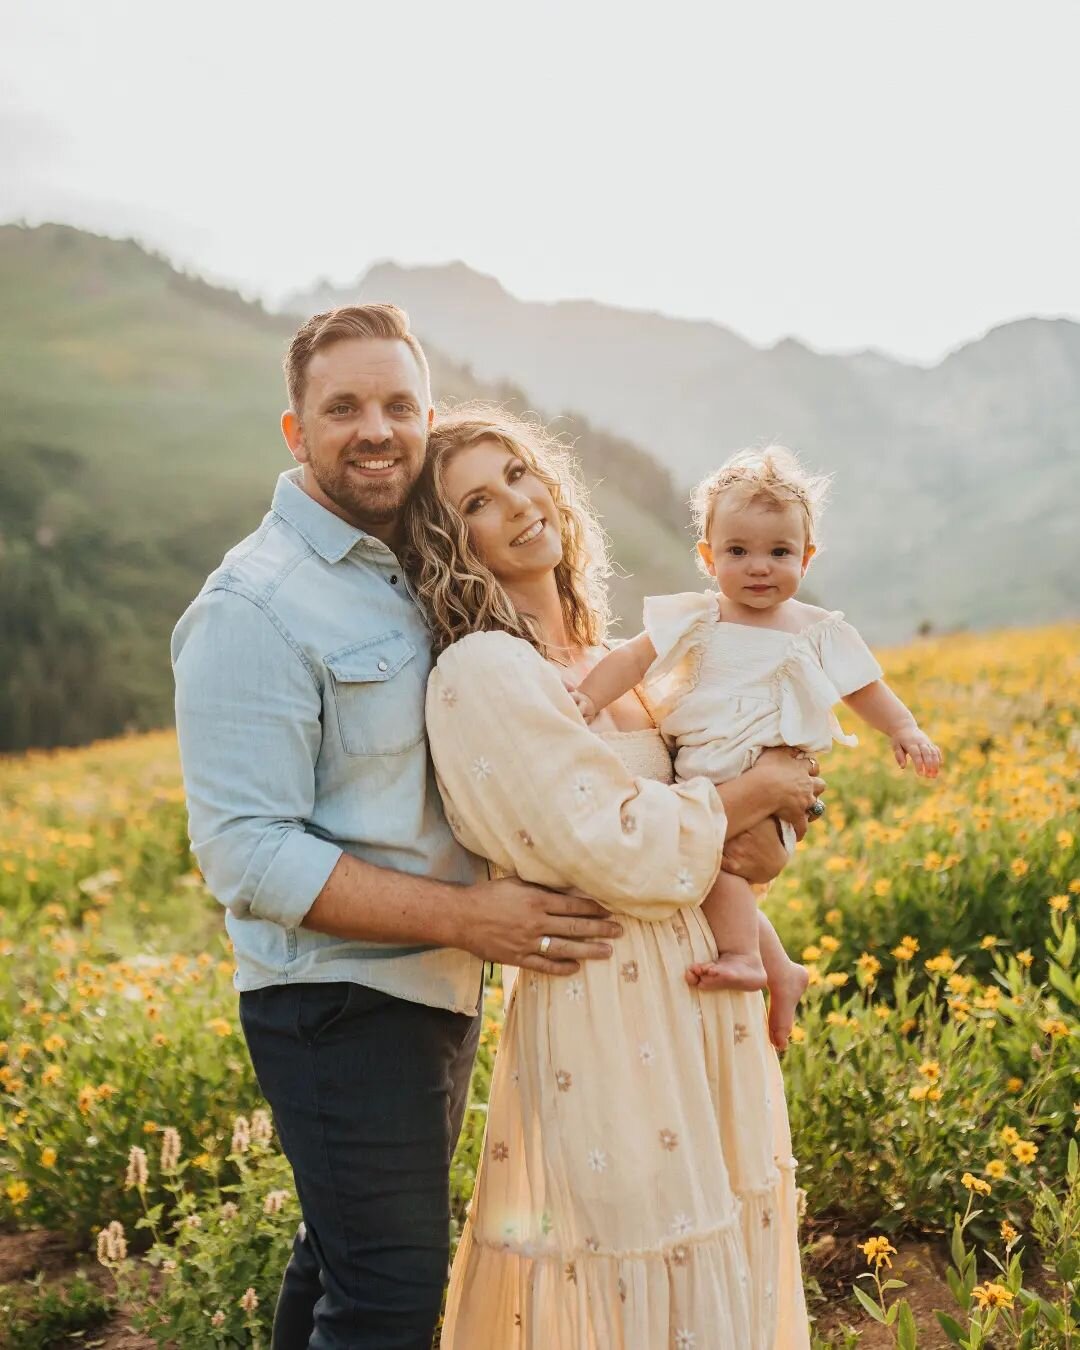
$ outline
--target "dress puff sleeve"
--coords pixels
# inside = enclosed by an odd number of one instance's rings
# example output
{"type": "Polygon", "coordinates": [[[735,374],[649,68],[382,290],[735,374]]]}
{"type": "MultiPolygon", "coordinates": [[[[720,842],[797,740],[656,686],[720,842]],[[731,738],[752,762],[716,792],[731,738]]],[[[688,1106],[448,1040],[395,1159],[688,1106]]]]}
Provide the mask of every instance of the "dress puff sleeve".
{"type": "Polygon", "coordinates": [[[467,635],[442,653],[430,677],[427,692],[427,727],[431,752],[450,827],[464,846],[524,880],[558,890],[574,890],[594,898],[611,911],[650,921],[667,920],[681,907],[697,905],[709,891],[719,871],[726,827],[722,803],[709,781],[700,778],[672,786],[632,776],[612,749],[586,726],[555,671],[530,644],[504,633],[492,632],[467,635]]]}
{"type": "Polygon", "coordinates": [[[842,612],[836,611],[820,623],[816,644],[821,667],[840,696],[844,697],[882,678],[882,668],[858,632],[844,620],[842,612]]]}
{"type": "Polygon", "coordinates": [[[656,659],[645,675],[644,687],[650,707],[654,710],[658,721],[667,716],[678,701],[697,684],[706,626],[716,615],[716,595],[708,591],[647,597],[644,602],[644,628],[656,652],[656,659]]]}

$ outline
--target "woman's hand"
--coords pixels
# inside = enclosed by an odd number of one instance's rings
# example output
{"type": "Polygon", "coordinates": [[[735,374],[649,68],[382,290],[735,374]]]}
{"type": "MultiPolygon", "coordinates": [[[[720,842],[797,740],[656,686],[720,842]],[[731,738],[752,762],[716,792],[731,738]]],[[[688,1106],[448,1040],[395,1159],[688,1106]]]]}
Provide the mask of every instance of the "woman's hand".
{"type": "Polygon", "coordinates": [[[759,775],[766,789],[773,797],[773,813],[792,824],[796,829],[805,828],[808,811],[826,788],[825,781],[818,776],[817,760],[787,746],[765,749],[750,772],[759,775]]]}
{"type": "Polygon", "coordinates": [[[752,884],[765,884],[777,877],[789,861],[789,856],[780,834],[776,820],[770,817],[725,843],[722,865],[723,871],[740,877],[752,884]]]}

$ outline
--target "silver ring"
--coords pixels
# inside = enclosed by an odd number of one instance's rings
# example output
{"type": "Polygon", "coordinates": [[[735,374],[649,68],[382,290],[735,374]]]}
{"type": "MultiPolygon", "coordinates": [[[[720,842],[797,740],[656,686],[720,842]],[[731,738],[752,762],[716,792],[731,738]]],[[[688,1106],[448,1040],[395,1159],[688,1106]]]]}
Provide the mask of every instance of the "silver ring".
{"type": "Polygon", "coordinates": [[[807,811],[807,817],[811,820],[815,820],[824,815],[826,809],[824,803],[817,799],[807,811]]]}
{"type": "Polygon", "coordinates": [[[540,941],[539,950],[539,955],[546,957],[550,948],[553,939],[549,936],[543,936],[540,941]]]}

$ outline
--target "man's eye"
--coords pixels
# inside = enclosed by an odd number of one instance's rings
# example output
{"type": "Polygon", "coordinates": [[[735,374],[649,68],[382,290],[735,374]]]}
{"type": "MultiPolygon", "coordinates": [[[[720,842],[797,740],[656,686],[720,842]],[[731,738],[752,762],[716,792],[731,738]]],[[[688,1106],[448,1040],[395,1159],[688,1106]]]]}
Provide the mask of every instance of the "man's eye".
{"type": "Polygon", "coordinates": [[[411,405],[399,402],[391,405],[391,412],[406,414],[412,411],[411,405]]]}
{"type": "Polygon", "coordinates": [[[350,413],[352,410],[351,405],[344,404],[334,405],[330,412],[335,415],[341,415],[350,413]]]}

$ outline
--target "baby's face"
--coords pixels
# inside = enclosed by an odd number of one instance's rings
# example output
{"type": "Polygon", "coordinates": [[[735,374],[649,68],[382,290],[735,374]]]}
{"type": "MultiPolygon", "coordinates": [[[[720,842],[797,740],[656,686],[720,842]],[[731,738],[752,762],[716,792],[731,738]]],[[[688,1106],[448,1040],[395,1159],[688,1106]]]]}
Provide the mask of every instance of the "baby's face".
{"type": "Polygon", "coordinates": [[[758,610],[769,609],[794,596],[798,590],[812,551],[807,549],[805,518],[798,504],[777,508],[757,502],[741,503],[726,501],[722,496],[715,504],[708,541],[702,540],[697,547],[723,595],[734,602],[758,610]]]}

